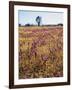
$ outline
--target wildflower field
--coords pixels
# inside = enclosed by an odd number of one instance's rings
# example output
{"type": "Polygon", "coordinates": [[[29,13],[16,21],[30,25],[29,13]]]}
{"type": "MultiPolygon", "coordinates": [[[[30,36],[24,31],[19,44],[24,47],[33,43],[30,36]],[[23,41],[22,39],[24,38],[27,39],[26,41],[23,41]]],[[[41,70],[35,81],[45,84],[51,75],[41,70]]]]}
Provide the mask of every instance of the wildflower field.
{"type": "Polygon", "coordinates": [[[45,78],[58,77],[62,77],[63,75],[63,27],[61,26],[52,26],[54,27],[48,26],[50,27],[46,26],[34,26],[24,27],[26,26],[22,27],[23,26],[19,27],[19,79],[25,79],[29,78],[27,79],[36,78],[45,78]]]}

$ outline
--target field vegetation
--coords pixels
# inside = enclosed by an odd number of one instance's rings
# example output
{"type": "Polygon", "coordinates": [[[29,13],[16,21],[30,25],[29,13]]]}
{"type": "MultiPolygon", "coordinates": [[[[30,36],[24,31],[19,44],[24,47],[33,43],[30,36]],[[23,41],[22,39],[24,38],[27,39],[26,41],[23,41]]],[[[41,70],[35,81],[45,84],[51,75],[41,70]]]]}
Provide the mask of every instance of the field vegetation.
{"type": "Polygon", "coordinates": [[[20,25],[19,30],[19,79],[34,78],[45,78],[58,77],[62,77],[63,75],[63,27],[61,26],[52,26],[54,27],[50,26],[49,27],[47,26],[42,26],[44,27],[38,26],[33,26],[27,27],[23,26],[22,28],[20,25]]]}

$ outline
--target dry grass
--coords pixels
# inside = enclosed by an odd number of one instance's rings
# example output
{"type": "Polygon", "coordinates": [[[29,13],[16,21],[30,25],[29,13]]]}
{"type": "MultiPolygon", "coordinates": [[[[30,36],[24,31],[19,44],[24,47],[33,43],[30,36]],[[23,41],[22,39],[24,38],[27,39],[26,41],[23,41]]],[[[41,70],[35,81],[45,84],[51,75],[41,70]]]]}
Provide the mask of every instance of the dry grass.
{"type": "Polygon", "coordinates": [[[20,79],[33,78],[41,78],[56,77],[62,77],[63,75],[63,28],[61,27],[36,27],[38,26],[33,27],[29,26],[31,27],[19,27],[19,77],[20,79]]]}

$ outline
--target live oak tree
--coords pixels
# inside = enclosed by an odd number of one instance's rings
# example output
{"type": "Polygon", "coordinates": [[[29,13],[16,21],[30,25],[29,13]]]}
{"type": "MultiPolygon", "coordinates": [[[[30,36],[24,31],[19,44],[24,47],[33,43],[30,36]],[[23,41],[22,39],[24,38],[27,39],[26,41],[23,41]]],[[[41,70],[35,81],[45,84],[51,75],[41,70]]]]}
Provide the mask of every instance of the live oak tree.
{"type": "Polygon", "coordinates": [[[36,21],[38,24],[39,27],[41,22],[41,17],[39,16],[36,17],[36,21]]]}

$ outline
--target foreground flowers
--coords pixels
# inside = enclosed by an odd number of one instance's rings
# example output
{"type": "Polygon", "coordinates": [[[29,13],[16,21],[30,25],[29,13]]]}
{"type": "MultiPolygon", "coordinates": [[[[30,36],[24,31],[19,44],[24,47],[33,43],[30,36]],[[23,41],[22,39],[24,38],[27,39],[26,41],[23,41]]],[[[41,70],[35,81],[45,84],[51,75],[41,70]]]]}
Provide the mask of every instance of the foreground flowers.
{"type": "Polygon", "coordinates": [[[20,79],[33,78],[41,78],[56,77],[62,77],[63,75],[63,28],[61,27],[47,28],[49,27],[20,27],[19,30],[19,77],[20,79]]]}

